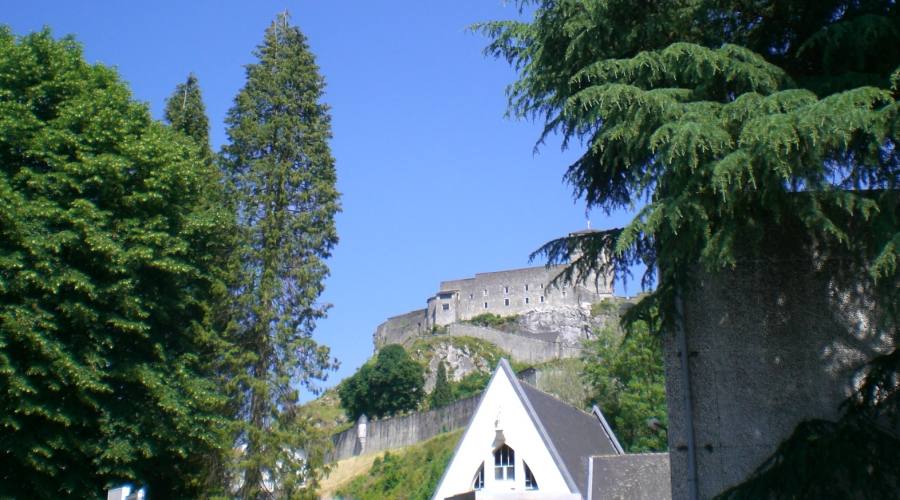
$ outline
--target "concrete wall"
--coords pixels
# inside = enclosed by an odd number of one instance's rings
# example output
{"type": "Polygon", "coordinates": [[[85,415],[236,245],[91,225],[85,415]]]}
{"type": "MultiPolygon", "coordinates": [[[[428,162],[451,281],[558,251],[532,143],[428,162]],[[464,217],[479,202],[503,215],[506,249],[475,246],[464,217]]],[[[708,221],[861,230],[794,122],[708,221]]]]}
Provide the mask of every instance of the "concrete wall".
{"type": "Polygon", "coordinates": [[[592,457],[589,465],[592,482],[592,500],[662,500],[671,499],[670,482],[670,466],[668,453],[640,453],[638,454],[608,455],[592,457]]]}
{"type": "MultiPolygon", "coordinates": [[[[876,329],[877,311],[863,270],[854,269],[849,260],[836,258],[814,263],[806,250],[794,258],[740,261],[736,269],[712,274],[699,273],[698,286],[684,292],[684,322],[688,353],[682,353],[674,333],[665,335],[665,358],[673,499],[688,499],[687,441],[681,356],[688,356],[698,475],[699,498],[709,498],[744,479],[788,437],[800,421],[812,418],[837,419],[839,405],[853,389],[854,371],[875,355],[891,350],[890,332],[876,329]]],[[[784,255],[777,248],[769,255],[784,255]]]]}
{"type": "Polygon", "coordinates": [[[474,278],[446,281],[441,283],[439,292],[428,300],[427,317],[429,327],[446,325],[458,321],[470,319],[481,314],[490,313],[502,316],[516,315],[543,306],[578,305],[590,304],[611,296],[612,292],[611,282],[605,278],[596,283],[592,278],[584,285],[561,284],[559,288],[548,285],[562,270],[561,266],[548,268],[541,266],[521,269],[476,274],[474,278]]]}
{"type": "Polygon", "coordinates": [[[441,409],[379,420],[369,421],[367,425],[367,435],[365,447],[361,447],[358,439],[356,426],[332,437],[334,447],[327,459],[328,463],[358,455],[405,447],[428,439],[442,433],[451,431],[465,427],[474,413],[481,396],[477,395],[454,403],[441,409]]]}
{"type": "Polygon", "coordinates": [[[477,338],[490,342],[509,354],[511,358],[520,362],[539,363],[555,359],[577,357],[581,352],[580,348],[567,345],[561,342],[558,336],[554,334],[545,336],[528,336],[524,334],[512,334],[489,328],[466,324],[452,324],[447,326],[446,331],[448,336],[465,336],[477,338]]]}

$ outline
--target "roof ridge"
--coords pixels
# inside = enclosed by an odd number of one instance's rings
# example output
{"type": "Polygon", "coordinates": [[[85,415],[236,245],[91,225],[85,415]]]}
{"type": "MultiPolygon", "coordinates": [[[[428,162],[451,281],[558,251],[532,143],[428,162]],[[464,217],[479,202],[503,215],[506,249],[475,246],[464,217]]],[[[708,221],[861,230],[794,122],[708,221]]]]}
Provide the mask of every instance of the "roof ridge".
{"type": "Polygon", "coordinates": [[[586,411],[563,400],[557,396],[551,393],[549,393],[538,388],[534,385],[520,379],[519,382],[524,385],[541,393],[559,402],[582,413],[587,416],[592,417],[594,416],[592,412],[586,411]]]}

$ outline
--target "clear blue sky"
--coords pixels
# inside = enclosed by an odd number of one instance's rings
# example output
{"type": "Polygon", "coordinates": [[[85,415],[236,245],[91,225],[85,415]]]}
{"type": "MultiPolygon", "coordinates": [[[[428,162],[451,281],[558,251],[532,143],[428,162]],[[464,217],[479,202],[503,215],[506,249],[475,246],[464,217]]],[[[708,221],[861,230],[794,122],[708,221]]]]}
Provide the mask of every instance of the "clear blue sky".
{"type": "MultiPolygon", "coordinates": [[[[551,239],[585,227],[584,206],[561,179],[566,166],[577,155],[552,143],[532,154],[541,124],[505,119],[505,88],[516,76],[506,63],[482,55],[486,39],[465,29],[474,22],[518,17],[515,3],[487,0],[349,2],[333,1],[157,1],[151,2],[30,0],[7,3],[1,22],[20,35],[49,26],[57,37],[72,33],[84,46],[87,60],[117,67],[138,100],[148,103],[154,116],[160,119],[165,99],[190,71],[198,76],[210,120],[213,146],[217,151],[226,139],[223,118],[244,81],[244,65],[253,61],[252,52],[276,13],[287,9],[308,38],[327,83],[326,101],[332,108],[333,142],[343,209],[336,222],[341,241],[329,263],[332,273],[322,300],[334,304],[327,319],[318,324],[315,339],[330,346],[342,366],[324,385],[329,386],[349,375],[372,353],[371,335],[378,324],[388,317],[422,307],[442,280],[471,276],[475,273],[529,266],[528,253],[551,239]]],[[[598,211],[591,214],[593,228],[621,226],[628,220],[624,213],[608,218],[598,211]]],[[[637,285],[631,284],[619,293],[635,294],[637,285]]]]}

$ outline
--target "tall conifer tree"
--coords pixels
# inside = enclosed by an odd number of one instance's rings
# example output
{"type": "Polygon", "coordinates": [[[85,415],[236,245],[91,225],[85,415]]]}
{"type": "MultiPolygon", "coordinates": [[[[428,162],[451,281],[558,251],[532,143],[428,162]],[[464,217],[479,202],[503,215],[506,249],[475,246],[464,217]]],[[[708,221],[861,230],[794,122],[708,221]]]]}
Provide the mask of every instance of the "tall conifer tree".
{"type": "Polygon", "coordinates": [[[327,347],[319,345],[311,338],[317,320],[325,316],[327,308],[317,302],[328,274],[325,260],[338,240],[333,219],[339,208],[335,169],[328,142],[331,137],[329,107],[321,102],[325,86],[305,37],[284,12],[269,27],[255,53],[259,61],[246,67],[247,81],[226,118],[230,143],[225,149],[226,169],[234,189],[244,245],[238,250],[241,264],[240,279],[237,284],[233,335],[246,350],[239,360],[235,380],[243,423],[238,439],[245,448],[238,467],[242,498],[289,497],[312,495],[322,457],[312,438],[312,426],[295,409],[299,387],[314,389],[312,381],[325,379],[327,371],[337,366],[327,347]]]}
{"type": "Polygon", "coordinates": [[[195,75],[191,72],[184,83],[177,85],[171,96],[167,99],[164,114],[165,120],[175,129],[192,138],[199,145],[202,156],[208,159],[212,159],[212,153],[209,144],[209,124],[198,81],[195,75]]]}

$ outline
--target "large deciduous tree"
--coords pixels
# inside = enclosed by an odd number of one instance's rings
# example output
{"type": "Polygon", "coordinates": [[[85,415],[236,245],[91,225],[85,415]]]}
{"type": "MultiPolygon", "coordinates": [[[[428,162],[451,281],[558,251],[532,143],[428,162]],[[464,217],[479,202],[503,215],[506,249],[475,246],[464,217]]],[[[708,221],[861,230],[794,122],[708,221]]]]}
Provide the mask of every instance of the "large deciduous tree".
{"type": "Polygon", "coordinates": [[[373,362],[366,363],[351,377],[343,383],[339,390],[342,406],[353,421],[363,414],[372,417],[392,416],[400,413],[417,409],[424,398],[424,368],[409,356],[408,352],[399,344],[391,344],[382,348],[373,362]]]}
{"type": "Polygon", "coordinates": [[[234,383],[243,424],[238,438],[243,450],[236,482],[241,484],[240,497],[253,498],[312,495],[323,456],[313,439],[313,428],[297,407],[299,388],[313,388],[315,379],[323,379],[336,364],[326,347],[318,344],[311,338],[317,320],[325,316],[327,308],[318,302],[328,271],[325,261],[337,241],[334,218],[339,209],[335,169],[328,142],[331,137],[329,109],[322,101],[324,82],[303,34],[283,13],[266,30],[262,44],[254,51],[258,61],[246,67],[246,82],[226,118],[230,142],[224,149],[226,175],[233,187],[243,244],[237,251],[241,267],[235,293],[233,336],[244,349],[236,364],[234,383]]]}
{"type": "Polygon", "coordinates": [[[212,309],[224,289],[219,269],[231,214],[204,201],[216,189],[210,164],[200,157],[193,142],[152,119],[146,106],[136,102],[113,69],[84,62],[80,46],[70,38],[55,41],[47,30],[18,39],[0,27],[0,498],[94,498],[104,496],[104,488],[123,480],[148,486],[151,494],[164,499],[200,495],[206,457],[223,452],[227,445],[220,431],[229,421],[221,415],[225,400],[210,363],[227,345],[212,324],[212,309]]]}
{"type": "MultiPolygon", "coordinates": [[[[540,250],[554,263],[577,257],[565,277],[586,276],[604,254],[621,279],[635,262],[647,265],[644,283],[657,288],[630,311],[627,320],[658,310],[663,325],[672,325],[678,289],[689,286],[697,265],[714,273],[758,252],[769,229],[780,226],[845,256],[860,257],[861,266],[875,284],[883,331],[896,332],[900,291],[898,284],[900,163],[898,115],[900,84],[900,5],[890,0],[850,2],[838,0],[672,0],[648,2],[617,0],[526,0],[520,3],[534,15],[530,22],[493,22],[479,26],[492,40],[486,52],[506,59],[519,70],[519,79],[509,87],[510,114],[544,120],[544,138],[559,133],[566,146],[574,141],[584,145],[583,153],[565,172],[576,196],[603,210],[636,209],[637,214],[627,227],[552,241],[540,250]]],[[[872,361],[859,391],[850,399],[844,424],[878,433],[872,418],[897,413],[900,402],[900,350],[872,361]]],[[[866,471],[866,460],[847,460],[827,470],[804,469],[798,481],[762,481],[791,498],[803,484],[829,484],[837,468],[847,465],[850,488],[871,488],[864,494],[877,495],[898,482],[899,461],[877,468],[878,481],[866,471]]],[[[770,473],[792,460],[778,458],[764,474],[770,473]]],[[[864,453],[865,447],[847,447],[845,455],[864,453]]],[[[851,443],[852,439],[833,439],[832,443],[851,443]]],[[[807,433],[803,439],[816,440],[818,435],[807,433]]]]}
{"type": "Polygon", "coordinates": [[[627,335],[623,335],[610,325],[598,332],[595,338],[585,342],[582,357],[584,364],[582,376],[587,387],[589,404],[598,404],[610,422],[617,437],[628,452],[666,451],[668,447],[666,431],[668,421],[665,388],[665,379],[661,337],[652,334],[645,321],[637,321],[631,325],[627,335]]]}

